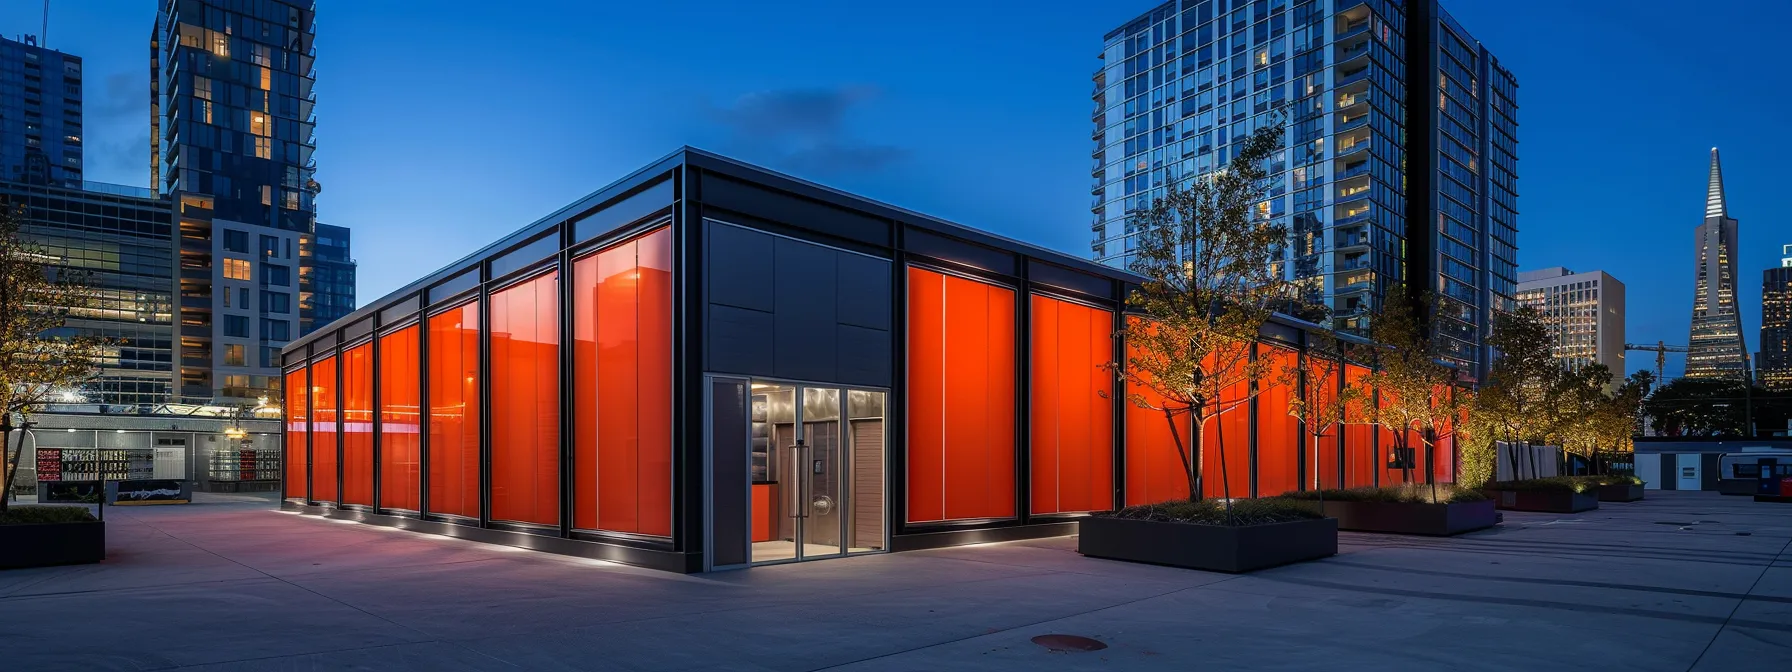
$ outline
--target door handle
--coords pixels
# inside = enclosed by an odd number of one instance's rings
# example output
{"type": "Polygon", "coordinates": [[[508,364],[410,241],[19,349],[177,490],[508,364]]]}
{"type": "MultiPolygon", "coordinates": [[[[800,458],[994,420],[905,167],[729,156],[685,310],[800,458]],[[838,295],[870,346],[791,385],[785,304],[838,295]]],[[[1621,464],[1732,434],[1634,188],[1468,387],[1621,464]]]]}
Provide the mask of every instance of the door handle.
{"type": "Polygon", "coordinates": [[[807,446],[800,440],[794,445],[790,446],[790,458],[788,468],[789,476],[786,487],[788,487],[787,501],[788,516],[794,518],[807,518],[807,470],[808,462],[806,458],[807,446]]]}

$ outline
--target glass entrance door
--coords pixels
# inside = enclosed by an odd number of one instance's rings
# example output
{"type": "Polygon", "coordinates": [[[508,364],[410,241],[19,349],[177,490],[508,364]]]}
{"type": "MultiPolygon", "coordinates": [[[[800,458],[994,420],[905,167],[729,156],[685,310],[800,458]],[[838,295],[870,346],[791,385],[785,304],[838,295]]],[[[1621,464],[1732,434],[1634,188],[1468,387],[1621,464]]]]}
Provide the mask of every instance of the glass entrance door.
{"type": "Polygon", "coordinates": [[[847,553],[882,550],[884,509],[883,392],[760,381],[751,384],[749,466],[751,477],[751,560],[754,564],[838,557],[847,553]]]}

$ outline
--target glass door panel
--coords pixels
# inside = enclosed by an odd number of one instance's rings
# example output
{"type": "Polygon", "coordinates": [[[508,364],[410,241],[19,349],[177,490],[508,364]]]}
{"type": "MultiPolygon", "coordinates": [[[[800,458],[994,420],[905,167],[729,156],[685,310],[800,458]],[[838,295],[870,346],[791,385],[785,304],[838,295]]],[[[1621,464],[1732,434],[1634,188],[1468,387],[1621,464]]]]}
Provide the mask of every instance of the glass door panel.
{"type": "Polygon", "coordinates": [[[849,552],[881,551],[885,546],[884,393],[755,381],[751,385],[749,412],[750,423],[749,466],[751,477],[750,517],[752,563],[765,563],[837,557],[849,552]]]}
{"type": "Polygon", "coordinates": [[[751,386],[749,406],[750,425],[749,468],[751,475],[751,561],[757,563],[793,560],[798,557],[798,530],[791,502],[797,501],[799,472],[795,468],[798,446],[797,390],[795,386],[755,382],[751,386]]]}
{"type": "Polygon", "coordinates": [[[841,395],[839,389],[804,387],[802,393],[803,455],[802,496],[796,516],[802,531],[801,558],[839,555],[843,552],[842,541],[845,528],[844,501],[844,456],[841,449],[841,395]]]}
{"type": "Polygon", "coordinates": [[[850,514],[846,516],[849,554],[885,550],[886,525],[885,428],[885,392],[848,389],[848,420],[847,435],[851,478],[847,480],[850,514]]]}

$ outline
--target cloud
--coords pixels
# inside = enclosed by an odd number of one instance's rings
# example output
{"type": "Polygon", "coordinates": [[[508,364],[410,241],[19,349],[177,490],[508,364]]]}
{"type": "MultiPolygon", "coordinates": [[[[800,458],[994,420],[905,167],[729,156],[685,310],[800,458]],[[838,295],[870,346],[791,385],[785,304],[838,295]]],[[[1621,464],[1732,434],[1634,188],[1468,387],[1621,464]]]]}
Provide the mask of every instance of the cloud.
{"type": "Polygon", "coordinates": [[[876,172],[906,158],[909,150],[898,146],[866,142],[854,138],[847,128],[847,120],[853,110],[876,99],[880,93],[872,87],[850,86],[846,87],[769,90],[745,94],[726,106],[709,106],[707,116],[729,132],[728,144],[739,150],[764,157],[777,167],[819,174],[876,172]]]}
{"type": "Polygon", "coordinates": [[[149,92],[147,80],[141,73],[123,72],[109,75],[104,79],[104,88],[97,96],[87,95],[85,115],[91,118],[103,120],[131,117],[147,120],[149,112],[149,92]]]}

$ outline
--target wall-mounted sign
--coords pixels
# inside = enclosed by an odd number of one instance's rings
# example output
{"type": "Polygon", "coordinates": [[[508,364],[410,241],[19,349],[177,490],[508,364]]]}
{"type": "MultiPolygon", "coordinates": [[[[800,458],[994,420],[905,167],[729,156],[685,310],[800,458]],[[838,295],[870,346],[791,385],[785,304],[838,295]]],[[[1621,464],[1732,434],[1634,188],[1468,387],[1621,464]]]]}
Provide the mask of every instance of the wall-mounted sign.
{"type": "Polygon", "coordinates": [[[191,488],[189,481],[168,479],[143,479],[106,482],[105,486],[107,501],[117,505],[179,504],[189,503],[191,499],[191,488]]]}

